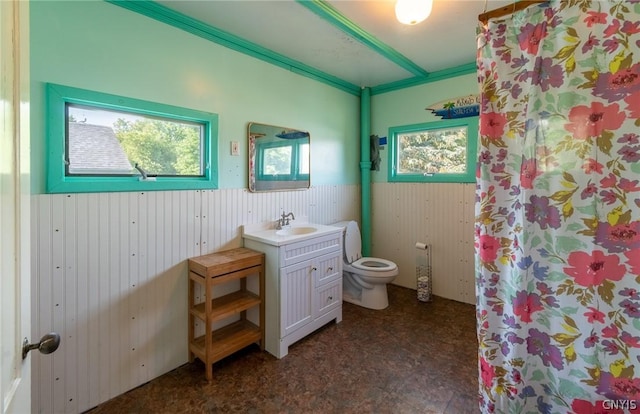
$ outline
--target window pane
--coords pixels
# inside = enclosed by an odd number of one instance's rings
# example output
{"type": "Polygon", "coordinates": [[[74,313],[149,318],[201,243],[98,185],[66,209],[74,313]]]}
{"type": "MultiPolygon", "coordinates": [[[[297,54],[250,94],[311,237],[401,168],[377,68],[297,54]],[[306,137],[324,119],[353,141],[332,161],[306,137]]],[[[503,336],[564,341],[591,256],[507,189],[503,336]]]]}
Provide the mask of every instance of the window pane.
{"type": "Polygon", "coordinates": [[[66,158],[67,162],[66,175],[139,175],[138,171],[134,170],[136,164],[149,175],[168,176],[204,176],[204,168],[202,160],[205,125],[201,124],[143,115],[88,106],[66,103],[67,133],[66,158]]]}
{"type": "Polygon", "coordinates": [[[465,173],[467,162],[467,127],[461,127],[442,129],[435,129],[398,134],[398,169],[397,174],[465,173]]]}
{"type": "Polygon", "coordinates": [[[307,142],[307,144],[303,144],[299,146],[300,151],[299,162],[300,163],[299,168],[299,174],[310,174],[310,167],[309,163],[310,155],[310,146],[307,142]]]}
{"type": "Polygon", "coordinates": [[[282,146],[267,148],[264,151],[264,166],[263,175],[291,175],[292,146],[288,145],[286,146],[282,146]]]}

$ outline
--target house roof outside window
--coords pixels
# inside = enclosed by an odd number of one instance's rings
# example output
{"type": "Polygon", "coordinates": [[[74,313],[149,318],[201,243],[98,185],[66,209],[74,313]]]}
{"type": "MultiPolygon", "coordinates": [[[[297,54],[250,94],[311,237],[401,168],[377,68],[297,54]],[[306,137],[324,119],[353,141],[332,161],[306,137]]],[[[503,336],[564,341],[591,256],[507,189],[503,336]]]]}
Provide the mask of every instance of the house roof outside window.
{"type": "Polygon", "coordinates": [[[79,122],[68,122],[68,142],[69,174],[131,174],[133,168],[125,152],[111,127],[107,126],[95,125],[79,122]]]}

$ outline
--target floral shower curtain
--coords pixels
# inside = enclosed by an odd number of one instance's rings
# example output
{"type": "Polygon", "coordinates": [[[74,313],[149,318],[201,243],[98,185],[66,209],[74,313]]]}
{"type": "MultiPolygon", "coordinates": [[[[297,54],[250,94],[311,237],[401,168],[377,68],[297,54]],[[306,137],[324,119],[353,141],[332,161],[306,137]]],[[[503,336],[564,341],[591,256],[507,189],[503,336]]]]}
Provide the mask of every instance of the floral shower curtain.
{"type": "Polygon", "coordinates": [[[563,413],[640,412],[640,1],[566,0],[532,6],[510,16],[490,21],[479,33],[478,73],[482,96],[476,208],[476,263],[480,406],[482,413],[563,413]]]}

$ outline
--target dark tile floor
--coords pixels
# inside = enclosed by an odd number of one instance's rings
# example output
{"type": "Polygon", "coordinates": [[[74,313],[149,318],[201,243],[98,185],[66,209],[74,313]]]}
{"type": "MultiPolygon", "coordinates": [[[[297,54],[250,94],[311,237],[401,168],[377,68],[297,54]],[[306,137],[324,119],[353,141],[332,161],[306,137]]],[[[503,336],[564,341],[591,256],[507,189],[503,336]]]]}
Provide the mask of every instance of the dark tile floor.
{"type": "Polygon", "coordinates": [[[214,364],[214,380],[208,384],[204,376],[204,366],[200,361],[182,366],[156,379],[91,410],[91,414],[110,413],[342,413],[444,413],[463,414],[479,412],[477,401],[477,345],[474,306],[436,297],[429,303],[416,301],[416,291],[389,285],[390,306],[380,312],[344,303],[343,320],[340,324],[331,323],[290,347],[288,356],[280,360],[254,346],[214,364]]]}

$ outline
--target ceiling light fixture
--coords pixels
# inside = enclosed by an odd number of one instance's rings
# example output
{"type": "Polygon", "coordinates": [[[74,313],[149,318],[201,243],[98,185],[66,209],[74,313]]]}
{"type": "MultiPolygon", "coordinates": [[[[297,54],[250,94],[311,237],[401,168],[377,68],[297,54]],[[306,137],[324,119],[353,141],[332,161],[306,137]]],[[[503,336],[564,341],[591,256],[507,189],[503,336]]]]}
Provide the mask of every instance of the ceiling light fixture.
{"type": "Polygon", "coordinates": [[[399,22],[409,25],[414,25],[419,23],[426,19],[431,14],[433,0],[397,0],[395,7],[396,16],[399,22]]]}

